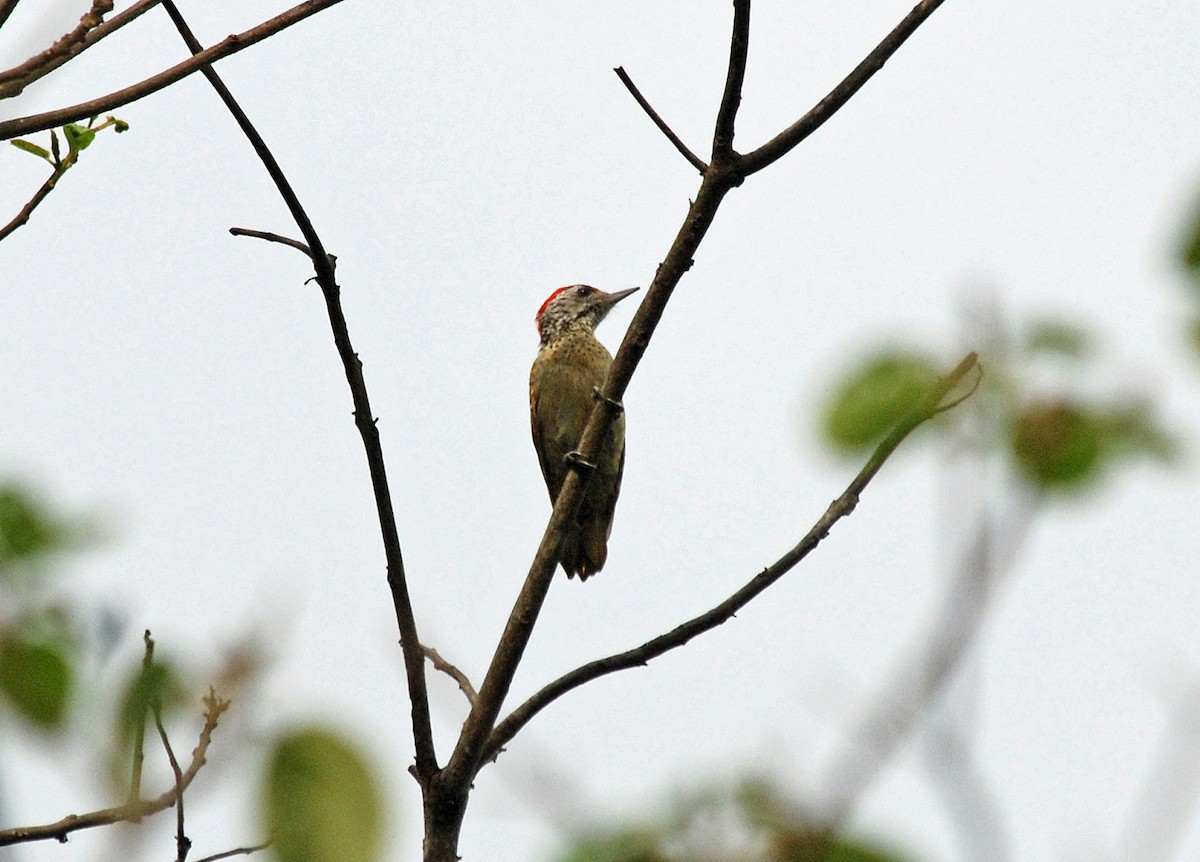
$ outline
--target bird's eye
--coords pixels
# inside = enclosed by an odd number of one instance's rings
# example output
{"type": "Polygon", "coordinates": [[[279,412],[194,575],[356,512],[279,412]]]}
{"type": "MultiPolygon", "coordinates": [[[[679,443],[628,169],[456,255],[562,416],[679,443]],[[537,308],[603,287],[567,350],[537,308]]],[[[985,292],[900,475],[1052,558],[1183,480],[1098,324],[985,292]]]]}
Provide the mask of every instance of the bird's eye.
{"type": "Polygon", "coordinates": [[[581,286],[576,289],[576,295],[581,297],[589,295],[592,291],[592,288],[585,286],[581,286]]]}

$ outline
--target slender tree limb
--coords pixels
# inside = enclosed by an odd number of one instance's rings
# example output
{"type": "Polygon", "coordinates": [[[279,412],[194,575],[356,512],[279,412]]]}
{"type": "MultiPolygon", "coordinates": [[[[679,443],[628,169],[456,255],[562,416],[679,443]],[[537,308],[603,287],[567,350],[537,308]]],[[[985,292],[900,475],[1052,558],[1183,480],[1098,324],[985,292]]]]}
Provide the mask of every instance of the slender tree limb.
{"type": "MultiPolygon", "coordinates": [[[[110,19],[87,31],[80,40],[71,44],[68,50],[56,51],[52,48],[12,69],[0,73],[0,99],[10,98],[20,94],[28,85],[50,73],[109,35],[159,4],[160,0],[141,0],[110,19]]],[[[0,6],[0,26],[3,26],[4,9],[0,6]]],[[[17,0],[12,0],[13,6],[17,0]]]]}
{"type": "Polygon", "coordinates": [[[434,668],[450,676],[457,684],[472,706],[476,703],[478,695],[474,687],[464,672],[441,656],[436,649],[423,645],[422,650],[434,668]]]}
{"type": "Polygon", "coordinates": [[[53,111],[0,122],[0,140],[52,128],[107,112],[145,97],[200,71],[215,61],[239,52],[343,0],[306,0],[287,11],[243,33],[228,36],[217,44],[196,54],[191,58],[141,82],[93,100],[53,111]]]}
{"type": "Polygon", "coordinates": [[[211,689],[204,699],[205,709],[205,722],[189,766],[175,786],[154,799],[132,801],[123,805],[79,815],[69,815],[56,822],[40,826],[14,828],[0,831],[0,846],[50,839],[65,842],[70,834],[79,830],[121,822],[135,822],[170,807],[176,803],[183,791],[187,789],[206,762],[206,755],[221,715],[228,708],[229,702],[218,698],[211,689]]]}
{"type": "Polygon", "coordinates": [[[228,229],[230,234],[236,236],[244,236],[262,239],[272,242],[283,244],[299,250],[311,259],[313,254],[309,246],[300,241],[271,232],[236,227],[228,229]]]}
{"type": "Polygon", "coordinates": [[[195,862],[218,862],[221,860],[241,855],[250,855],[270,847],[273,842],[272,838],[260,844],[237,848],[197,859],[195,862]]]}
{"type": "Polygon", "coordinates": [[[9,17],[18,4],[19,0],[0,0],[0,28],[2,28],[9,17]]]}
{"type": "MultiPolygon", "coordinates": [[[[324,298],[336,346],[352,396],[355,422],[365,447],[387,564],[387,575],[399,628],[411,706],[411,718],[415,749],[415,774],[424,785],[437,770],[425,676],[424,657],[408,592],[401,549],[380,438],[369,400],[361,363],[352,345],[340,300],[340,288],[336,282],[332,257],[326,252],[318,234],[281,168],[261,136],[213,69],[205,64],[202,71],[251,144],[280,193],[303,236],[324,298]]],[[[163,0],[163,5],[196,60],[206,55],[171,0],[163,0]]],[[[323,8],[339,0],[323,0],[319,3],[305,4],[323,8]]]]}
{"type": "Polygon", "coordinates": [[[27,224],[33,212],[55,188],[62,177],[78,160],[79,152],[73,150],[56,166],[51,174],[29,201],[22,208],[12,220],[0,230],[0,242],[5,239],[19,228],[27,224]]]}
{"type": "Polygon", "coordinates": [[[615,67],[614,71],[638,104],[683,157],[703,175],[707,167],[706,163],[691,151],[666,123],[644,97],[626,72],[623,67],[615,67]]]}
{"type": "Polygon", "coordinates": [[[910,12],[849,75],[804,116],[768,142],[752,152],[741,157],[743,173],[748,176],[774,163],[820,127],[874,76],[917,28],[942,4],[945,0],[922,0],[910,12]]]}
{"type": "Polygon", "coordinates": [[[750,0],[734,0],[734,19],[730,45],[730,55],[725,86],[715,122],[713,141],[713,162],[734,157],[733,145],[736,116],[741,103],[743,82],[748,58],[750,11],[750,0]]]}
{"type": "Polygon", "coordinates": [[[183,773],[171,746],[169,739],[162,721],[161,708],[156,705],[154,709],[154,717],[155,725],[167,756],[175,779],[176,807],[176,835],[177,857],[176,862],[185,862],[191,847],[191,841],[187,837],[185,831],[184,799],[182,785],[183,773]]]}
{"type": "Polygon", "coordinates": [[[499,724],[489,739],[485,751],[485,761],[494,759],[506,743],[539,712],[555,700],[581,685],[611,673],[647,664],[651,660],[728,621],[743,607],[794,567],[819,545],[837,521],[853,512],[863,491],[894,451],[916,428],[939,412],[946,396],[960,384],[971,370],[978,367],[976,354],[971,353],[933,387],[919,405],[892,430],[878,446],[867,463],[843,493],[829,507],[800,542],[786,554],[714,608],[633,649],[588,663],[560,677],[533,695],[499,724]]]}
{"type": "MultiPolygon", "coordinates": [[[[52,44],[49,48],[14,68],[6,71],[0,71],[0,84],[10,82],[15,79],[21,79],[56,60],[63,62],[82,51],[86,36],[102,24],[105,15],[113,10],[113,0],[93,0],[92,6],[81,18],[77,26],[52,44]]],[[[4,91],[0,89],[0,97],[4,96],[4,91]]]]}

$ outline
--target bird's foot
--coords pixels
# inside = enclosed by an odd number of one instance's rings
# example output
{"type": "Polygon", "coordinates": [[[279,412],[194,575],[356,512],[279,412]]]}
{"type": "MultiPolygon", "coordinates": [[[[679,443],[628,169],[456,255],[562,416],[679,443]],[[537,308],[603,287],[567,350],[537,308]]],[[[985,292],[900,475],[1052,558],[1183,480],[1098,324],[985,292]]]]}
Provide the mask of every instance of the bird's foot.
{"type": "Polygon", "coordinates": [[[578,451],[571,451],[566,454],[563,459],[564,463],[570,468],[574,469],[581,473],[593,471],[596,467],[595,463],[589,461],[578,451]]]}
{"type": "Polygon", "coordinates": [[[614,399],[608,398],[600,391],[599,387],[593,387],[592,394],[593,400],[600,401],[604,401],[615,414],[620,414],[624,412],[624,408],[623,403],[614,399]]]}

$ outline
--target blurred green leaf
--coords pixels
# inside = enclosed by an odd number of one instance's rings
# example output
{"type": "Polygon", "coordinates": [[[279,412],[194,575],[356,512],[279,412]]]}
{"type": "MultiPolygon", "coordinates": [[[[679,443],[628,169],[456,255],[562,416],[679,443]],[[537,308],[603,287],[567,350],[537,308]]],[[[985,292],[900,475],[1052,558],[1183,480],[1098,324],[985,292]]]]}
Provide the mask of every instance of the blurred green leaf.
{"type": "Polygon", "coordinates": [[[15,635],[9,635],[0,640],[0,690],[17,713],[36,726],[48,730],[58,729],[62,724],[71,695],[75,676],[67,651],[54,645],[26,641],[15,635]]]}
{"type": "Polygon", "coordinates": [[[1191,320],[1189,327],[1189,340],[1193,350],[1200,356],[1200,314],[1191,320]]]}
{"type": "Polygon", "coordinates": [[[129,123],[123,120],[113,118],[114,129],[115,133],[120,134],[128,131],[130,127],[129,123]]]}
{"type": "Polygon", "coordinates": [[[366,862],[377,858],[381,842],[382,808],[377,782],[365,758],[355,747],[341,736],[329,730],[310,728],[292,731],[279,739],[270,758],[263,790],[263,800],[268,832],[275,837],[272,851],[282,862],[366,862]]]}
{"type": "Polygon", "coordinates": [[[54,517],[43,504],[26,491],[14,485],[0,486],[0,573],[19,562],[25,562],[61,548],[72,535],[71,527],[66,521],[54,517]]]}
{"type": "Polygon", "coordinates": [[[875,356],[858,366],[839,383],[828,402],[824,413],[823,428],[826,439],[831,445],[849,454],[856,454],[870,448],[900,419],[906,415],[928,391],[938,377],[936,364],[928,356],[908,351],[895,350],[875,356]]]}
{"type": "Polygon", "coordinates": [[[1195,285],[1200,286],[1200,200],[1191,215],[1184,234],[1184,241],[1180,250],[1180,259],[1186,270],[1191,276],[1195,285]]]}
{"type": "Polygon", "coordinates": [[[71,123],[62,127],[65,136],[68,142],[70,149],[76,151],[81,151],[87,148],[94,140],[96,135],[95,131],[87,127],[75,123],[71,123]]]}
{"type": "Polygon", "coordinates": [[[1077,490],[1095,477],[1105,434],[1102,423],[1080,406],[1065,400],[1040,403],[1028,407],[1017,416],[1011,442],[1014,458],[1024,474],[1037,486],[1049,489],[1068,491],[1077,490]]]}
{"type": "Polygon", "coordinates": [[[601,835],[589,836],[577,842],[563,858],[563,862],[667,862],[667,857],[662,854],[658,848],[660,838],[648,830],[627,830],[601,835]]]}
{"type": "Polygon", "coordinates": [[[1048,353],[1075,358],[1083,357],[1090,349],[1090,339],[1088,333],[1080,327],[1060,321],[1042,320],[1034,323],[1027,333],[1025,339],[1025,348],[1032,353],[1048,353]]]}
{"type": "Polygon", "coordinates": [[[186,691],[173,667],[156,659],[145,665],[140,663],[127,684],[121,702],[119,720],[120,740],[124,748],[132,744],[138,729],[143,726],[156,707],[167,714],[182,705],[186,698],[186,691]]]}
{"type": "Polygon", "coordinates": [[[52,163],[51,155],[50,151],[36,144],[22,139],[12,139],[8,142],[13,146],[19,149],[32,154],[52,163]]]}

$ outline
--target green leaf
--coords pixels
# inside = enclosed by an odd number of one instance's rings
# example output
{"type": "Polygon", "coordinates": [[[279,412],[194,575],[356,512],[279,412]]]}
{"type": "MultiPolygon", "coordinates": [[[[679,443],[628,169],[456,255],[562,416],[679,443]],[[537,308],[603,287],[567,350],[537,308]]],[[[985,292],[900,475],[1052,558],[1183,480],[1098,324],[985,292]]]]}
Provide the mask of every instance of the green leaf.
{"type": "Polygon", "coordinates": [[[1080,327],[1059,321],[1045,320],[1035,322],[1026,335],[1025,346],[1030,353],[1050,353],[1073,358],[1079,358],[1085,355],[1091,346],[1088,334],[1080,327]]]}
{"type": "Polygon", "coordinates": [[[1108,434],[1105,422],[1081,406],[1065,400],[1032,404],[1017,416],[1011,439],[1012,452],[1018,466],[1026,477],[1036,485],[1049,490],[1077,491],[1097,476],[1108,434]]]}
{"type": "Polygon", "coordinates": [[[61,726],[73,688],[74,672],[65,652],[48,644],[27,642],[14,635],[0,641],[0,689],[16,712],[31,723],[43,729],[54,730],[61,726]]]}
{"type": "Polygon", "coordinates": [[[1190,217],[1189,223],[1185,230],[1184,239],[1179,252],[1181,262],[1186,270],[1191,276],[1196,285],[1200,287],[1200,201],[1196,207],[1190,217]]]}
{"type": "Polygon", "coordinates": [[[47,508],[27,492],[15,485],[0,486],[0,572],[20,562],[26,562],[60,548],[66,544],[72,534],[71,525],[51,515],[47,508]]]}
{"type": "Polygon", "coordinates": [[[31,142],[21,139],[12,139],[8,143],[19,149],[32,154],[52,163],[51,154],[47,149],[31,142]]]}
{"type": "Polygon", "coordinates": [[[113,124],[115,133],[119,134],[128,131],[130,127],[129,123],[119,119],[113,118],[113,124]]]}
{"type": "Polygon", "coordinates": [[[841,381],[826,406],[823,421],[824,436],[830,444],[848,454],[856,454],[870,448],[899,420],[907,414],[927,392],[937,379],[937,367],[930,358],[914,352],[897,350],[878,355],[862,363],[841,381]]]}
{"type": "Polygon", "coordinates": [[[71,123],[62,127],[70,149],[74,151],[81,151],[87,148],[92,143],[95,138],[95,131],[87,127],[75,123],[71,123]]]}
{"type": "Polygon", "coordinates": [[[577,842],[563,859],[563,862],[666,862],[667,858],[659,848],[659,837],[646,830],[632,829],[587,837],[577,842]]]}
{"type": "Polygon", "coordinates": [[[378,858],[382,827],[382,807],[377,782],[364,756],[339,734],[325,729],[307,728],[290,731],[279,739],[270,757],[263,792],[263,806],[268,833],[274,836],[273,851],[282,862],[366,862],[378,858]]]}
{"type": "Polygon", "coordinates": [[[120,739],[123,747],[131,746],[139,728],[143,727],[155,708],[167,713],[185,703],[185,690],[178,675],[172,666],[155,659],[147,666],[140,664],[126,685],[120,708],[119,721],[120,739]]]}

